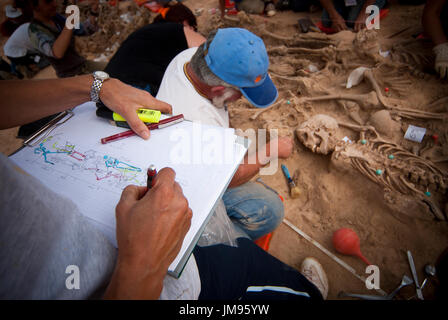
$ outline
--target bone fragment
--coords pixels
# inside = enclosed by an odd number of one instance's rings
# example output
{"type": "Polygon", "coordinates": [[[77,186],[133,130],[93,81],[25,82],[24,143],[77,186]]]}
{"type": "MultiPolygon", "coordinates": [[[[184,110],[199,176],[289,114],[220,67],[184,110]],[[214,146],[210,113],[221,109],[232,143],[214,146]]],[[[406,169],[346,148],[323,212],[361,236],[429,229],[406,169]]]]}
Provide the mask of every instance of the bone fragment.
{"type": "Polygon", "coordinates": [[[271,110],[280,104],[285,100],[283,98],[281,99],[272,105],[266,108],[260,109],[262,110],[257,110],[257,112],[253,114],[250,118],[251,120],[255,120],[259,117],[258,116],[265,112],[269,110],[271,110]]]}

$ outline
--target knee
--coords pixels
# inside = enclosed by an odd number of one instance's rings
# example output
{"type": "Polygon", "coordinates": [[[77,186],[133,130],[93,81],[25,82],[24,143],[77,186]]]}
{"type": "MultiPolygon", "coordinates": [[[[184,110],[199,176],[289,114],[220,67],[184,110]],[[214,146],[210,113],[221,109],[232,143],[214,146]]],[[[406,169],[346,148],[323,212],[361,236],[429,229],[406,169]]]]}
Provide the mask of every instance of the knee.
{"type": "Polygon", "coordinates": [[[277,228],[282,221],[284,216],[284,207],[282,202],[279,196],[274,192],[268,189],[263,186],[256,184],[254,189],[256,189],[257,196],[253,199],[251,204],[255,210],[256,214],[253,214],[249,219],[253,228],[259,231],[259,236],[270,233],[277,228]]]}
{"type": "Polygon", "coordinates": [[[273,230],[280,224],[284,217],[284,207],[283,203],[280,198],[277,194],[271,191],[266,189],[264,199],[264,209],[267,214],[265,214],[273,227],[271,231],[273,230]]]}
{"type": "Polygon", "coordinates": [[[227,190],[223,197],[227,212],[232,221],[238,224],[252,239],[256,239],[273,231],[281,222],[284,216],[284,207],[282,202],[278,195],[261,184],[252,182],[249,182],[241,186],[227,190]]]}

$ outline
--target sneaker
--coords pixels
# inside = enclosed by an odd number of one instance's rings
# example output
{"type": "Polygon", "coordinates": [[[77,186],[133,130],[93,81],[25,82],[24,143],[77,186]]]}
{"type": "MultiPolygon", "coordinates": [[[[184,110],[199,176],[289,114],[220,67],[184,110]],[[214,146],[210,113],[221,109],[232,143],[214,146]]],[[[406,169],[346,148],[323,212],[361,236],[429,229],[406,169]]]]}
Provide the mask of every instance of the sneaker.
{"type": "Polygon", "coordinates": [[[321,293],[323,297],[323,299],[327,299],[329,287],[327,277],[321,265],[315,258],[308,257],[302,262],[301,269],[301,273],[312,283],[316,286],[321,293]]]}
{"type": "Polygon", "coordinates": [[[272,3],[268,3],[265,8],[266,15],[269,17],[271,17],[275,15],[276,14],[275,5],[272,3]]]}

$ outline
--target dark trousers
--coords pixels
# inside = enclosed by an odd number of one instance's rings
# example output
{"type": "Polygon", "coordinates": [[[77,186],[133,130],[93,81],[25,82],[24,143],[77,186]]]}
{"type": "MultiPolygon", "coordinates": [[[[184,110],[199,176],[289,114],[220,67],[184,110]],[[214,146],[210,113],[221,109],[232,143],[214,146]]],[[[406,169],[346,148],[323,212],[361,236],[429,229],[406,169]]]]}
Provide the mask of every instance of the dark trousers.
{"type": "Polygon", "coordinates": [[[201,287],[200,300],[234,300],[238,299],[247,300],[255,299],[284,300],[288,299],[301,300],[323,300],[319,290],[298,271],[280,261],[263,250],[247,238],[237,238],[238,248],[225,245],[216,245],[205,247],[196,246],[194,253],[201,280],[201,287]]]}

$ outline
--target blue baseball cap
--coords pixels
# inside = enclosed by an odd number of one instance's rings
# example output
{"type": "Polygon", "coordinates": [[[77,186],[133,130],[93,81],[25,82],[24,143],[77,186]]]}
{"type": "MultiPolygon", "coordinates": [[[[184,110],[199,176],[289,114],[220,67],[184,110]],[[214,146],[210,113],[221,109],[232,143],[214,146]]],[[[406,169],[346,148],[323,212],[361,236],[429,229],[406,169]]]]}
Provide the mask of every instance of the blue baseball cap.
{"type": "Polygon", "coordinates": [[[212,72],[218,77],[224,81],[239,88],[243,95],[256,107],[263,108],[272,104],[278,98],[278,91],[268,74],[269,60],[263,40],[246,29],[238,28],[225,28],[218,30],[214,38],[205,50],[205,61],[212,72]]]}

